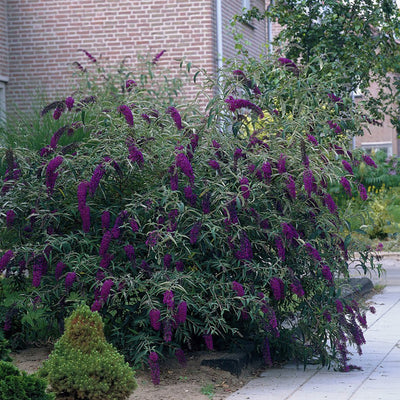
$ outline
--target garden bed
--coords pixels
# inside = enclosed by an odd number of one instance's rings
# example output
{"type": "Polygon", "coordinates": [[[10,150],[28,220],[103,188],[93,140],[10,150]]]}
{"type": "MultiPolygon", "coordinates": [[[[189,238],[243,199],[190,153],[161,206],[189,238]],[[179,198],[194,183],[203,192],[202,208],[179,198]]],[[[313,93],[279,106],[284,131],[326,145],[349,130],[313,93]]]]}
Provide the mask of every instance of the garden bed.
{"type": "MultiPolygon", "coordinates": [[[[133,400],[137,399],[144,400],[171,400],[183,398],[188,398],[192,400],[205,400],[211,398],[215,400],[220,400],[224,399],[244,385],[258,373],[256,369],[252,368],[245,369],[239,377],[228,372],[201,365],[202,360],[209,357],[210,353],[205,352],[201,352],[188,356],[187,366],[183,369],[177,362],[169,360],[167,365],[161,365],[161,384],[155,387],[151,381],[150,372],[143,370],[137,372],[136,376],[138,387],[128,399],[133,400]]],[[[35,372],[47,357],[51,351],[51,347],[42,347],[38,348],[30,348],[11,354],[15,364],[21,369],[29,373],[35,372]]]]}

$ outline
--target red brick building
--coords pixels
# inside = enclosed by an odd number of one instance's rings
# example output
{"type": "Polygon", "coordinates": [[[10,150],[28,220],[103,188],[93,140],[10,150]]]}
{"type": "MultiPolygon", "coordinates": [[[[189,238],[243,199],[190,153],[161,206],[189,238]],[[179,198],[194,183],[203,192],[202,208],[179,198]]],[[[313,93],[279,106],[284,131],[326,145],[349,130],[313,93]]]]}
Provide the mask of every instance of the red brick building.
{"type": "MultiPolygon", "coordinates": [[[[234,42],[228,27],[230,19],[245,7],[256,6],[262,10],[265,6],[265,0],[167,0],[161,1],[145,0],[0,0],[0,107],[12,110],[14,106],[26,110],[38,91],[44,93],[52,100],[59,93],[65,93],[71,85],[71,66],[74,61],[79,61],[83,64],[88,61],[79,49],[85,49],[98,58],[117,63],[128,57],[127,62],[133,69],[138,55],[153,55],[162,50],[167,50],[162,58],[162,66],[170,67],[172,71],[178,68],[180,59],[184,57],[194,66],[206,69],[211,73],[216,71],[222,57],[234,57],[234,42]]],[[[240,25],[245,39],[251,43],[250,53],[255,56],[266,50],[266,22],[256,22],[252,25],[240,25]]]]}

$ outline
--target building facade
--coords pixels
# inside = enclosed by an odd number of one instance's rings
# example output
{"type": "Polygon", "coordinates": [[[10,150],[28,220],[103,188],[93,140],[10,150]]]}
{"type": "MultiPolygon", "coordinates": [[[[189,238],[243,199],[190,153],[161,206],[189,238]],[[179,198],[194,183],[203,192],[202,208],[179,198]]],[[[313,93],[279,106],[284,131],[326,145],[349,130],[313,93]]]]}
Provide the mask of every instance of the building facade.
{"type": "MultiPolygon", "coordinates": [[[[266,5],[264,0],[167,0],[163,1],[145,0],[0,0],[0,81],[1,107],[11,110],[15,107],[24,110],[29,109],[37,92],[44,93],[50,101],[60,94],[66,94],[72,85],[72,65],[76,60],[83,64],[88,61],[79,49],[84,49],[96,57],[115,64],[124,60],[133,70],[138,55],[150,56],[166,50],[162,58],[163,67],[168,67],[173,71],[179,69],[179,61],[183,57],[195,67],[204,68],[210,73],[215,73],[223,58],[235,56],[234,43],[229,28],[229,22],[234,15],[241,12],[244,7],[258,6],[262,11],[266,5]]],[[[265,23],[257,22],[252,25],[239,26],[245,39],[251,43],[250,54],[257,56],[264,51],[267,33],[265,23]]]]}

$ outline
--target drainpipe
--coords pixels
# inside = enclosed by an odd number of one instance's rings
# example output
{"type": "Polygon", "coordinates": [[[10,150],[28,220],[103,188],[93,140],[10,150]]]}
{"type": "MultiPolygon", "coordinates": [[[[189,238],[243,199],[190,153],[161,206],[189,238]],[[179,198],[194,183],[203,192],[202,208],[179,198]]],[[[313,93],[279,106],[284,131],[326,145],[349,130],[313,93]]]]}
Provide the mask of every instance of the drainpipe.
{"type": "Polygon", "coordinates": [[[216,0],[216,30],[217,36],[216,34],[217,46],[217,65],[218,81],[219,79],[219,72],[222,68],[223,64],[222,58],[223,60],[223,51],[222,30],[222,7],[221,0],[216,0]]]}
{"type": "MultiPolygon", "coordinates": [[[[268,17],[267,20],[268,39],[268,46],[269,52],[271,55],[273,51],[273,47],[272,43],[273,39],[272,34],[272,23],[270,17],[268,17]]],[[[274,0],[271,0],[269,6],[267,7],[267,11],[268,13],[272,5],[273,7],[275,3],[275,1],[274,0]]]]}

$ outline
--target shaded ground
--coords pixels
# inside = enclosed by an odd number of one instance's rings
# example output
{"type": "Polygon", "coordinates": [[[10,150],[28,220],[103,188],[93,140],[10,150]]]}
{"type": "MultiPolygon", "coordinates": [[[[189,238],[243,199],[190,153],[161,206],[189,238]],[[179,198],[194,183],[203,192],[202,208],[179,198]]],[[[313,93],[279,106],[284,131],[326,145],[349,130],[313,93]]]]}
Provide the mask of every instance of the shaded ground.
{"type": "MultiPolygon", "coordinates": [[[[185,399],[194,400],[205,400],[209,399],[218,400],[223,400],[233,392],[240,388],[257,375],[257,371],[248,369],[243,372],[239,378],[228,372],[204,366],[201,366],[201,360],[210,354],[205,352],[203,353],[197,353],[189,357],[186,368],[181,367],[175,360],[167,362],[168,364],[161,365],[161,380],[160,385],[154,386],[151,380],[149,371],[138,371],[136,377],[138,384],[138,388],[129,398],[129,400],[181,400],[185,399]]],[[[50,352],[51,348],[30,348],[11,355],[15,364],[21,369],[29,373],[35,372],[46,358],[50,352]]]]}

